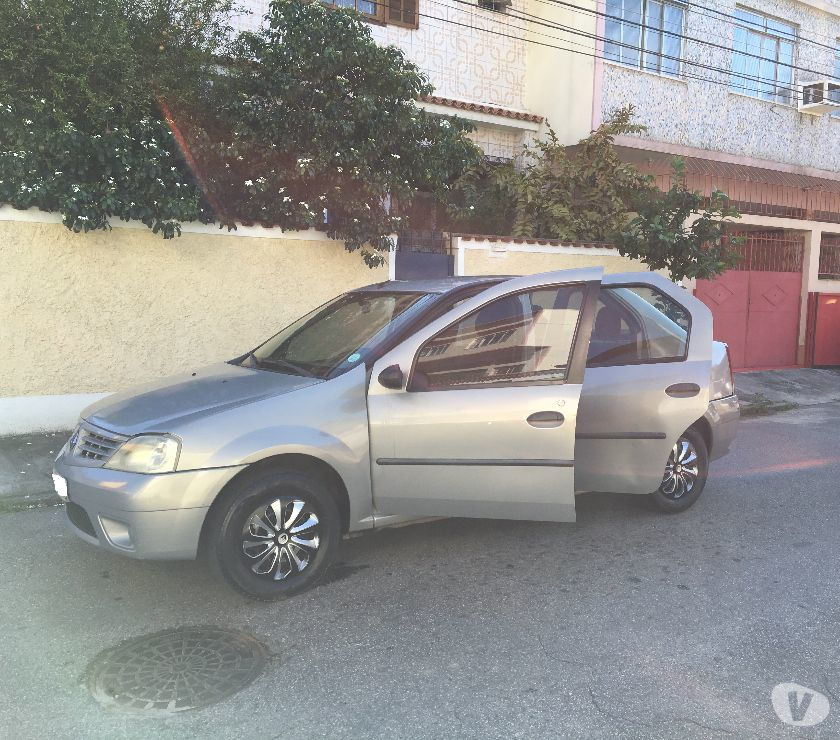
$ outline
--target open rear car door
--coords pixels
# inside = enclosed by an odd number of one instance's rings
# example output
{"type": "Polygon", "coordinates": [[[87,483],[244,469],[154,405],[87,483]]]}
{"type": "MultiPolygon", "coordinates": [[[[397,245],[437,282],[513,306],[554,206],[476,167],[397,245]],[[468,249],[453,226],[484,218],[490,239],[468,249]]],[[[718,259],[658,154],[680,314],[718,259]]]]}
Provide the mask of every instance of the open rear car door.
{"type": "Polygon", "coordinates": [[[642,494],[654,492],[661,484],[669,454],[685,430],[702,418],[709,405],[713,340],[711,312],[703,303],[662,275],[630,273],[607,276],[603,279],[590,341],[590,351],[577,428],[576,475],[578,491],[620,492],[642,494]]]}

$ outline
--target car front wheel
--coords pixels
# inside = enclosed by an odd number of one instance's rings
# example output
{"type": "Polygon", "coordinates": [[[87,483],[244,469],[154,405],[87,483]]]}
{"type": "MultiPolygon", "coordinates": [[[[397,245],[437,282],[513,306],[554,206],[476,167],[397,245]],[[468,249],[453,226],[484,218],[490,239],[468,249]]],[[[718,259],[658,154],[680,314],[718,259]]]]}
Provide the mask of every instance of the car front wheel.
{"type": "Polygon", "coordinates": [[[330,492],[318,478],[301,472],[274,470],[235,483],[212,513],[208,531],[208,555],[211,565],[232,587],[250,597],[262,600],[275,600],[291,596],[312,587],[324,574],[335,554],[339,543],[341,526],[338,508],[330,492]]]}
{"type": "Polygon", "coordinates": [[[704,437],[695,429],[691,428],[683,433],[672,448],[666,464],[662,482],[658,490],[649,495],[660,510],[671,513],[684,511],[694,504],[699,497],[705,485],[708,473],[708,452],[704,437]]]}

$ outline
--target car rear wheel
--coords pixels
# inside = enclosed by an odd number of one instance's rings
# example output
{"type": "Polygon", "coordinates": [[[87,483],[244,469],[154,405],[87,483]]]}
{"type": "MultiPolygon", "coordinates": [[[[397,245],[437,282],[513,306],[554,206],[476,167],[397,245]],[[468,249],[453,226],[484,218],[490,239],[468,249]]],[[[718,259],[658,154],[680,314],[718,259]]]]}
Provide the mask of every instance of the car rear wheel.
{"type": "Polygon", "coordinates": [[[333,558],[339,544],[341,525],[338,509],[330,492],[319,479],[302,472],[273,470],[234,484],[213,512],[208,527],[208,555],[211,565],[233,588],[250,597],[267,601],[289,597],[310,588],[320,580],[333,558]]]}
{"type": "Polygon", "coordinates": [[[708,450],[703,436],[694,428],[690,428],[680,436],[671,451],[666,464],[662,482],[658,490],[650,495],[653,502],[660,510],[671,513],[684,511],[694,504],[699,497],[705,485],[708,473],[708,450]]]}

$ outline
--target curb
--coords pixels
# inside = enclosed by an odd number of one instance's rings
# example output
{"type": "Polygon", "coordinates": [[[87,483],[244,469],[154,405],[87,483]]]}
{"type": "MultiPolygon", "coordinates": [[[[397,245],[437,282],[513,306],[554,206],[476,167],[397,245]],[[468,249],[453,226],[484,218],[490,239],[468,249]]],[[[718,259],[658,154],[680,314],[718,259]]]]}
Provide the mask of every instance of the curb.
{"type": "Polygon", "coordinates": [[[800,408],[800,404],[794,402],[774,401],[761,394],[746,394],[739,396],[740,410],[740,414],[742,418],[766,416],[800,408]]]}

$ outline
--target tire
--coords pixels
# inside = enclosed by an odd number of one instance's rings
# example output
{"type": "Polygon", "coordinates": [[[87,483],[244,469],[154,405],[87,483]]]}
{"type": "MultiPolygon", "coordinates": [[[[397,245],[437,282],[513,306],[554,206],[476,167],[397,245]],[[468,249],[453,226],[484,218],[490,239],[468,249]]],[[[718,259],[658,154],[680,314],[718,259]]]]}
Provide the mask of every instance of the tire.
{"type": "Polygon", "coordinates": [[[336,554],[341,534],[341,521],[337,505],[327,486],[317,477],[303,472],[288,470],[269,470],[234,483],[211,513],[207,531],[207,556],[211,566],[232,588],[254,599],[272,601],[292,596],[313,587],[324,574],[336,554]]]}
{"type": "Polygon", "coordinates": [[[665,513],[675,513],[684,511],[693,505],[702,493],[707,479],[709,462],[706,442],[697,429],[690,428],[681,435],[670,454],[660,488],[649,496],[656,507],[665,513]]]}

